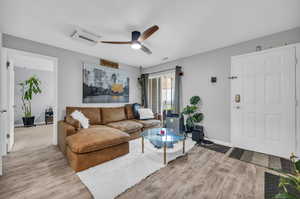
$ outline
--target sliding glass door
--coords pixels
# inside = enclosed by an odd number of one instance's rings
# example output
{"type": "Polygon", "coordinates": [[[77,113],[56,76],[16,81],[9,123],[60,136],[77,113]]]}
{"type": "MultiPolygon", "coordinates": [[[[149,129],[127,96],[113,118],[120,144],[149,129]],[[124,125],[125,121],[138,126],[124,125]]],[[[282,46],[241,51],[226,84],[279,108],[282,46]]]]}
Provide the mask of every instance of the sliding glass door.
{"type": "Polygon", "coordinates": [[[150,75],[148,85],[148,96],[149,108],[151,108],[154,114],[155,113],[161,113],[165,110],[171,110],[173,109],[174,101],[175,72],[171,72],[167,73],[158,75],[150,75]]]}

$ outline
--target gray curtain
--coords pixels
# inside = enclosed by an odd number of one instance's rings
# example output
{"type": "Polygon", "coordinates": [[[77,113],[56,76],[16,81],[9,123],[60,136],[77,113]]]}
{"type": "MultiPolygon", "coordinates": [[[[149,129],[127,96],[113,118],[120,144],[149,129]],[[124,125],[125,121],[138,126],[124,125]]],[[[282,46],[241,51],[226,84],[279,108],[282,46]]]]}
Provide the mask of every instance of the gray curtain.
{"type": "Polygon", "coordinates": [[[142,106],[146,108],[148,108],[148,86],[149,74],[142,74],[140,78],[141,89],[142,101],[142,106]]]}
{"type": "Polygon", "coordinates": [[[174,113],[175,113],[179,114],[181,110],[181,100],[182,84],[182,79],[181,81],[182,73],[182,67],[180,66],[176,66],[175,73],[175,84],[174,101],[174,113]]]}

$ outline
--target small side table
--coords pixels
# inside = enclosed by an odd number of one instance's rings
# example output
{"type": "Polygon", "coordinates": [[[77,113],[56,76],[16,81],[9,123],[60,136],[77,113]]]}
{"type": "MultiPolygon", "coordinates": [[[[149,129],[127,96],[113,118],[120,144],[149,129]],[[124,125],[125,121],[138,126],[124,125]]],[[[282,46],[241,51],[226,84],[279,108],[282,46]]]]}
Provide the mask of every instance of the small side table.
{"type": "Polygon", "coordinates": [[[46,125],[51,124],[53,124],[53,111],[45,111],[45,121],[46,125]]]}

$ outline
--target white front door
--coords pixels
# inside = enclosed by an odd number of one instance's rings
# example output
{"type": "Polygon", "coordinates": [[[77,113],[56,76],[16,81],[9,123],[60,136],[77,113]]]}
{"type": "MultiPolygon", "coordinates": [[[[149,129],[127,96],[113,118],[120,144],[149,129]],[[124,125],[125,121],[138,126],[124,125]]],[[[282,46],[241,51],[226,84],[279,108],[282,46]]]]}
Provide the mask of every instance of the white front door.
{"type": "Polygon", "coordinates": [[[295,133],[295,104],[296,100],[295,89],[295,68],[296,64],[295,53],[295,47],[283,47],[275,49],[260,52],[247,55],[232,57],[231,73],[233,78],[231,82],[231,138],[233,146],[255,151],[288,158],[292,152],[295,152],[295,142],[296,138],[295,133]]]}

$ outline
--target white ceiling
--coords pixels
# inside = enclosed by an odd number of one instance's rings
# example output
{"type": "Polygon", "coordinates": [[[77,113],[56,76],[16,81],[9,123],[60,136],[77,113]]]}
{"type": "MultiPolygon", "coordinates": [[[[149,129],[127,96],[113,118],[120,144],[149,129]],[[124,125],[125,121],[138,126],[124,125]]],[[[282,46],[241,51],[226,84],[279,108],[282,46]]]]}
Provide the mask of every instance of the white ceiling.
{"type": "Polygon", "coordinates": [[[300,0],[294,0],[128,0],[54,0],[0,0],[0,27],[3,32],[20,37],[104,58],[136,66],[150,66],[226,46],[300,26],[300,0]],[[92,47],[83,43],[73,40],[69,37],[76,27],[80,27],[101,35],[103,40],[130,41],[132,29],[142,31],[155,24],[161,29],[146,41],[145,45],[153,51],[153,55],[148,55],[140,51],[133,50],[127,45],[117,45],[99,44],[92,47]],[[161,61],[165,57],[170,57],[165,61],[161,61]]]}

